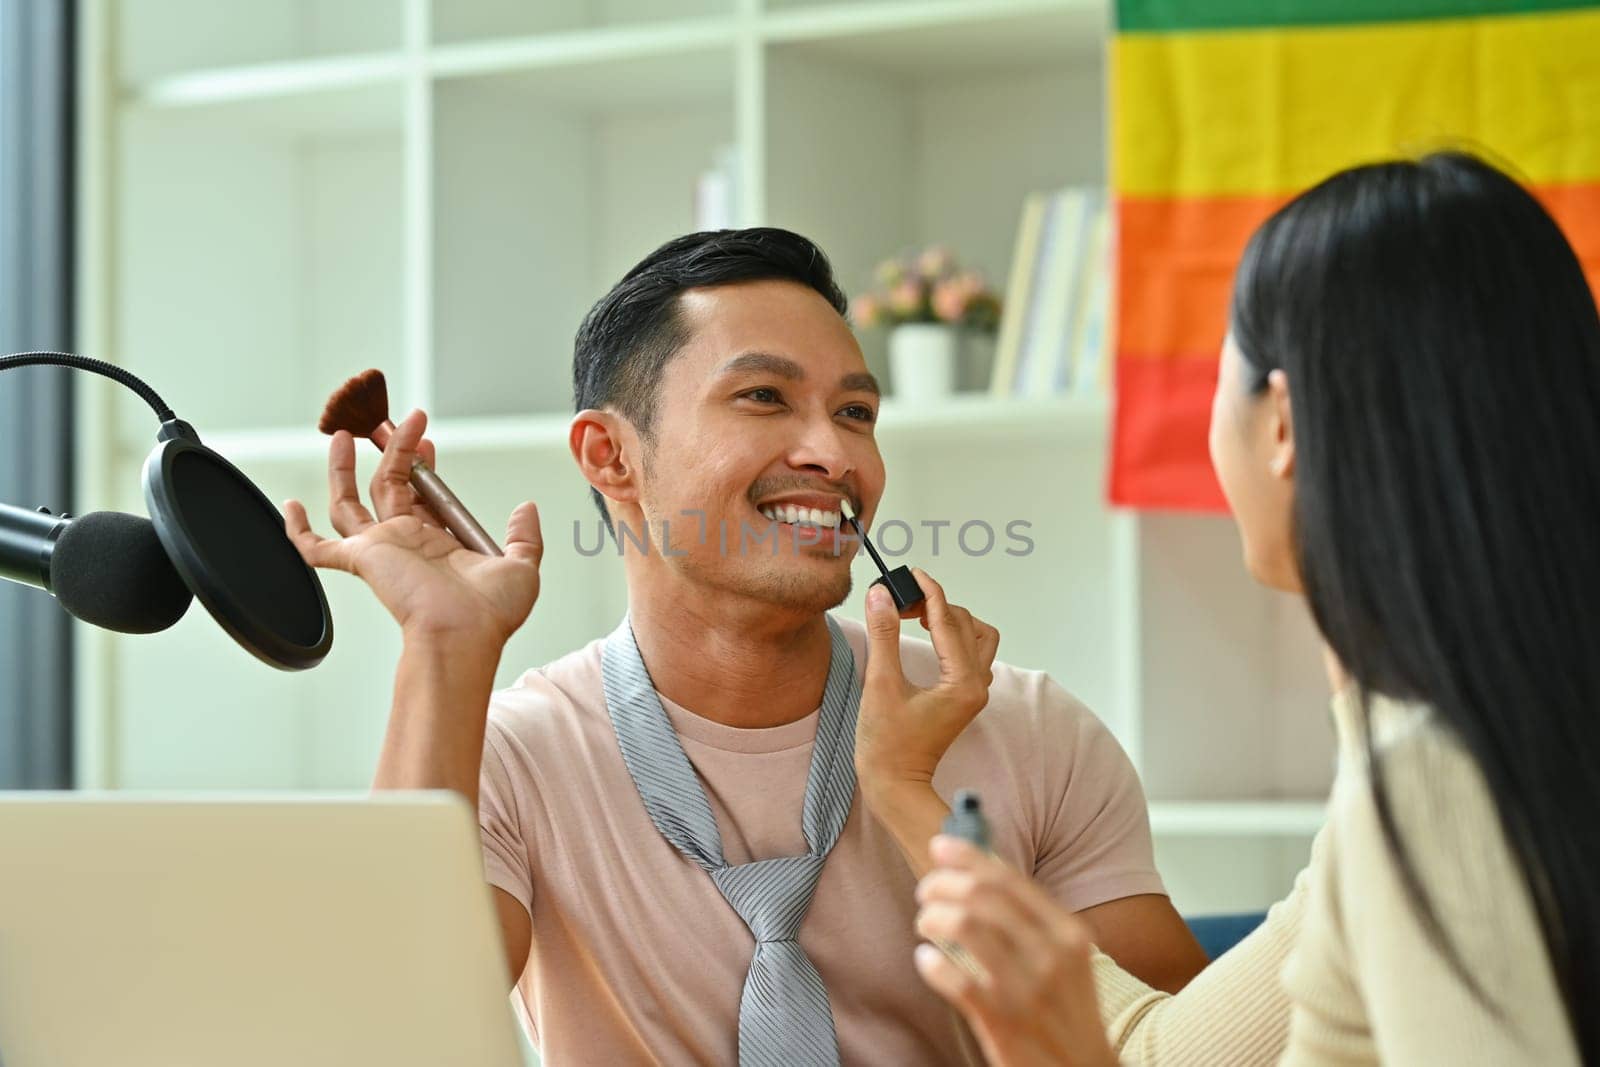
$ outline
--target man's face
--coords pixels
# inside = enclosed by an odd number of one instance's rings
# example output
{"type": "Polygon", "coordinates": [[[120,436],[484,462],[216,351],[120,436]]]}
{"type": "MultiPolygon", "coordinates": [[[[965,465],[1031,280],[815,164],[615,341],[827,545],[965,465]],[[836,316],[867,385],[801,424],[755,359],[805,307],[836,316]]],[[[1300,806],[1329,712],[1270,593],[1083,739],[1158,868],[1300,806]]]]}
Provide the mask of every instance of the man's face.
{"type": "Polygon", "coordinates": [[[874,432],[880,396],[849,326],[818,292],[787,281],[761,281],[687,291],[678,307],[690,339],[666,365],[658,390],[653,440],[642,474],[641,503],[652,533],[650,566],[669,567],[698,583],[791,610],[822,612],[841,603],[851,590],[850,562],[859,547],[840,518],[840,496],[848,497],[864,520],[871,515],[883,492],[884,471],[874,432]],[[671,555],[662,550],[662,520],[670,532],[671,555]]]}

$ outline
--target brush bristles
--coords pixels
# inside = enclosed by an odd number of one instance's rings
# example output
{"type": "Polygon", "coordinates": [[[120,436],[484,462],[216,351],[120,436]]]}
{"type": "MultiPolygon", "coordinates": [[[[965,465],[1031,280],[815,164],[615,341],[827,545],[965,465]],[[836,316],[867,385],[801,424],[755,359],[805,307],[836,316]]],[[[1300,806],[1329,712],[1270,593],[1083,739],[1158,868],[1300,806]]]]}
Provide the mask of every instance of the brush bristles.
{"type": "Polygon", "coordinates": [[[319,432],[331,435],[342,429],[358,437],[367,437],[389,417],[386,381],[381,370],[369,369],[347,380],[327,402],[318,424],[319,432]]]}
{"type": "Polygon", "coordinates": [[[840,500],[841,513],[844,519],[853,523],[856,517],[849,500],[842,497],[840,500]]]}

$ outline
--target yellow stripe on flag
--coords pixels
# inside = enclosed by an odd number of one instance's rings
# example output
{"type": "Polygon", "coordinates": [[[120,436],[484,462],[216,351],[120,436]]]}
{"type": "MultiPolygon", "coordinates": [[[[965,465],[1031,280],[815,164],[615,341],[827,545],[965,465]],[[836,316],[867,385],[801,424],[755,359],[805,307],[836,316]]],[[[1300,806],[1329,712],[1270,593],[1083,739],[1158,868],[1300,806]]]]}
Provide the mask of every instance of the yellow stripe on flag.
{"type": "Polygon", "coordinates": [[[1118,194],[1149,197],[1287,195],[1350,165],[1451,146],[1471,147],[1503,161],[1526,181],[1540,184],[1590,181],[1600,178],[1600,11],[1572,12],[1339,27],[1119,35],[1113,42],[1113,184],[1118,194]]]}

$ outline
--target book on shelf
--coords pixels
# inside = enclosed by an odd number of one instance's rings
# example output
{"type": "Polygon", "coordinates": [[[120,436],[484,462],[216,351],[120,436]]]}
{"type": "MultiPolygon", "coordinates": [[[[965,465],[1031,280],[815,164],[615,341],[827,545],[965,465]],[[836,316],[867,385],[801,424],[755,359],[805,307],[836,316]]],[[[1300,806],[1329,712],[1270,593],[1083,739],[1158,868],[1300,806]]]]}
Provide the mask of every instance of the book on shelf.
{"type": "Polygon", "coordinates": [[[1030,194],[1025,198],[1015,243],[1002,309],[994,358],[991,391],[997,397],[1009,396],[1016,375],[1021,333],[1027,317],[1027,295],[1031,289],[1048,200],[1044,194],[1030,194]]]}
{"type": "Polygon", "coordinates": [[[1109,324],[1114,298],[1114,217],[1103,202],[1095,215],[1084,254],[1085,271],[1072,321],[1074,325],[1071,347],[1070,372],[1062,389],[1080,395],[1090,395],[1105,392],[1109,387],[1105,372],[1110,335],[1109,324]]]}
{"type": "Polygon", "coordinates": [[[991,391],[995,396],[1030,397],[1092,392],[1099,387],[1110,291],[1108,284],[1109,221],[1103,189],[1075,187],[1027,196],[1019,224],[997,346],[991,391]]]}

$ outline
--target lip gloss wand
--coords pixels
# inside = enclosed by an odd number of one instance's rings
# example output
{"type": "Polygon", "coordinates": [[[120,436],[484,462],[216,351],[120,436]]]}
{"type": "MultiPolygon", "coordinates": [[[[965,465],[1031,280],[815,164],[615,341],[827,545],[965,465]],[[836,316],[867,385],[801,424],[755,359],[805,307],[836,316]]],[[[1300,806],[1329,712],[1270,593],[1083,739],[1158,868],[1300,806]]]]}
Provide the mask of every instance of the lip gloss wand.
{"type": "Polygon", "coordinates": [[[882,576],[872,583],[884,585],[889,591],[899,611],[903,613],[924,601],[924,593],[909,568],[903,565],[890,570],[867,536],[856,516],[849,500],[841,497],[841,514],[854,530],[882,576]]]}

